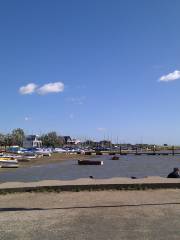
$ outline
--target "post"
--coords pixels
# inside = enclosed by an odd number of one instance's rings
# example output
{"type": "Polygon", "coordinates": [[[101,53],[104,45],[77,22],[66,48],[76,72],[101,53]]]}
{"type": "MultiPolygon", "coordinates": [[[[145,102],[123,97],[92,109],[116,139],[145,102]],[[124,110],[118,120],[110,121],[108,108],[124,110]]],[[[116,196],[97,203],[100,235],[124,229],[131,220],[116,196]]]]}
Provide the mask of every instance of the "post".
{"type": "Polygon", "coordinates": [[[172,153],[173,157],[175,154],[174,150],[175,150],[173,145],[172,147],[172,153]]]}
{"type": "Polygon", "coordinates": [[[121,146],[120,144],[120,156],[122,152],[121,146]]]}
{"type": "Polygon", "coordinates": [[[136,146],[136,156],[138,153],[138,148],[136,146]]]}

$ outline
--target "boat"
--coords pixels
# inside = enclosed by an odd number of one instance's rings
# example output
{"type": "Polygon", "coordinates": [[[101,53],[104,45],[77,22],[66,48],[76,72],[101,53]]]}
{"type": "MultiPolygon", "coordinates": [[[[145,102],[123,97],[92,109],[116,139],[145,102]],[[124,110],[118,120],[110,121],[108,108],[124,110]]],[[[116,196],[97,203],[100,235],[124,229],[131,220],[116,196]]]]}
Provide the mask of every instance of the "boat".
{"type": "Polygon", "coordinates": [[[116,155],[116,153],[114,152],[109,152],[109,155],[116,155]]]}
{"type": "Polygon", "coordinates": [[[18,165],[18,160],[11,157],[0,157],[0,167],[3,168],[16,168],[20,165],[18,165]]]}
{"type": "Polygon", "coordinates": [[[0,165],[1,168],[18,168],[19,167],[18,163],[13,163],[5,162],[1,162],[0,165]]]}
{"type": "Polygon", "coordinates": [[[103,165],[103,161],[99,160],[78,160],[78,165],[103,165]]]}
{"type": "Polygon", "coordinates": [[[119,157],[118,156],[114,156],[110,159],[113,160],[119,160],[119,157]]]}
{"type": "Polygon", "coordinates": [[[127,153],[125,152],[121,152],[120,155],[127,155],[127,153]]]}
{"type": "Polygon", "coordinates": [[[34,159],[36,159],[36,157],[34,156],[29,156],[21,155],[23,156],[18,156],[18,158],[17,158],[19,162],[28,162],[34,159]]]}
{"type": "Polygon", "coordinates": [[[156,153],[154,152],[147,152],[146,155],[156,155],[156,153]]]}
{"type": "Polygon", "coordinates": [[[0,162],[7,162],[5,161],[9,162],[13,161],[12,162],[16,161],[17,163],[17,159],[16,159],[12,157],[0,157],[0,162]]]}
{"type": "Polygon", "coordinates": [[[33,152],[37,155],[46,156],[48,157],[52,157],[51,156],[52,151],[48,149],[37,149],[33,152]]]}

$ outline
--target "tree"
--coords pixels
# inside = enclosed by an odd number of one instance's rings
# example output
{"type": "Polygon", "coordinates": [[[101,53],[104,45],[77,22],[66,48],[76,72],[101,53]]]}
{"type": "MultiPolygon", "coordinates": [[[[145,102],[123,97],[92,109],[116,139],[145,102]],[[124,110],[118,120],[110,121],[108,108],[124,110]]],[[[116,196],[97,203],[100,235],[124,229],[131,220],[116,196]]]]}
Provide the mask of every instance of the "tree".
{"type": "Polygon", "coordinates": [[[53,132],[50,132],[41,136],[41,141],[42,139],[43,146],[50,147],[58,147],[62,145],[62,142],[60,138],[55,131],[51,131],[53,132]]]}
{"type": "Polygon", "coordinates": [[[5,144],[5,135],[0,133],[0,146],[4,146],[5,144]]]}
{"type": "Polygon", "coordinates": [[[93,141],[91,140],[87,140],[82,144],[85,146],[91,147],[95,147],[96,145],[97,144],[93,141]]]}
{"type": "Polygon", "coordinates": [[[11,135],[12,135],[13,146],[14,145],[22,146],[23,144],[23,140],[25,136],[24,131],[23,129],[19,128],[13,130],[11,135]]]}
{"type": "Polygon", "coordinates": [[[13,139],[11,134],[6,134],[8,135],[5,135],[4,143],[5,147],[10,146],[14,145],[13,144],[13,139]]]}

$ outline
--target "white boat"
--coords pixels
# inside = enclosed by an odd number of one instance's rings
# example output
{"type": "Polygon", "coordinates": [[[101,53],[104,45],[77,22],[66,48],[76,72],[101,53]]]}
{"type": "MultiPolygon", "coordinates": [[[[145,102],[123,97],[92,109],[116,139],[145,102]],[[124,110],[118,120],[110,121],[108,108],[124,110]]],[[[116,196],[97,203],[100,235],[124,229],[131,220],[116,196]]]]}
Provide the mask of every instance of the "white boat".
{"type": "Polygon", "coordinates": [[[0,167],[3,168],[17,168],[18,166],[18,160],[16,159],[11,158],[7,157],[0,157],[0,167]]]}
{"type": "Polygon", "coordinates": [[[50,157],[52,152],[50,149],[38,149],[34,152],[38,155],[46,156],[50,157]]]}
{"type": "Polygon", "coordinates": [[[10,163],[4,162],[2,163],[1,161],[0,166],[2,168],[18,168],[19,167],[18,163],[10,163]]]}
{"type": "Polygon", "coordinates": [[[40,155],[50,157],[51,155],[52,154],[48,151],[36,151],[36,153],[39,157],[39,155],[42,156],[40,155]]]}
{"type": "Polygon", "coordinates": [[[17,158],[19,162],[30,162],[28,161],[32,160],[37,158],[34,156],[25,156],[21,155],[23,156],[18,156],[18,158],[17,158]]]}
{"type": "Polygon", "coordinates": [[[14,158],[4,157],[0,157],[0,163],[18,163],[18,160],[14,158]]]}
{"type": "Polygon", "coordinates": [[[67,151],[65,149],[61,148],[56,148],[52,151],[55,153],[66,153],[67,151]]]}
{"type": "Polygon", "coordinates": [[[2,162],[4,163],[0,163],[0,167],[3,168],[18,168],[19,167],[18,163],[12,163],[2,162]]]}

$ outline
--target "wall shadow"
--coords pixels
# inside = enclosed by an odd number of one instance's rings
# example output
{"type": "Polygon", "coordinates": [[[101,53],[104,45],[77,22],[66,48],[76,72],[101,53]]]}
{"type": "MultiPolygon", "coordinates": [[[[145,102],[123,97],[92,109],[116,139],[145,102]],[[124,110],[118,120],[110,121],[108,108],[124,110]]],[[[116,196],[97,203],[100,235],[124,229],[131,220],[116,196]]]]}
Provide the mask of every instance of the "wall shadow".
{"type": "Polygon", "coordinates": [[[157,206],[174,205],[180,205],[180,202],[170,202],[168,203],[154,203],[136,204],[131,204],[113,205],[104,205],[86,206],[72,206],[68,207],[50,208],[12,208],[0,208],[0,212],[7,212],[30,211],[41,211],[58,210],[65,210],[82,209],[88,209],[105,208],[115,208],[132,207],[140,207],[153,206],[157,206]]]}

